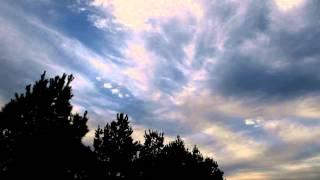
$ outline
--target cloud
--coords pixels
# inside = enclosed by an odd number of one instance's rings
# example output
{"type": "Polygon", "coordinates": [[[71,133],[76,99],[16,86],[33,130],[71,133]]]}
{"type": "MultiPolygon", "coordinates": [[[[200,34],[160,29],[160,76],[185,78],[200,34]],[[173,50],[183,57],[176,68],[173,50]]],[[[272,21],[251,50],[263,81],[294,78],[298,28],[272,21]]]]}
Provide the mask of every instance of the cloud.
{"type": "Polygon", "coordinates": [[[135,80],[137,85],[133,88],[141,90],[138,95],[145,95],[150,93],[151,95],[152,91],[151,78],[153,76],[154,72],[153,73],[154,69],[155,63],[151,60],[154,59],[153,55],[147,51],[147,49],[142,45],[144,44],[140,42],[141,40],[137,39],[139,40],[133,40],[129,42],[128,41],[128,46],[126,50],[125,51],[125,55],[127,59],[130,66],[124,69],[124,74],[128,76],[129,78],[135,80]]]}
{"type": "Polygon", "coordinates": [[[62,6],[52,1],[37,3],[24,2],[11,4],[1,1],[0,12],[0,81],[3,85],[0,89],[1,97],[0,104],[11,97],[16,89],[22,90],[26,84],[34,81],[45,69],[50,76],[65,72],[74,74],[76,78],[73,85],[75,96],[72,101],[75,112],[89,111],[89,126],[91,130],[83,140],[87,144],[93,136],[93,130],[98,124],[102,126],[111,121],[117,112],[129,113],[132,124],[137,130],[134,136],[142,141],[143,130],[148,128],[160,130],[167,134],[169,140],[180,134],[189,146],[197,144],[206,155],[213,156],[226,173],[227,179],[281,179],[314,179],[318,178],[319,157],[317,140],[320,124],[319,84],[320,76],[318,72],[320,47],[317,38],[320,34],[318,21],[319,17],[317,2],[297,0],[287,1],[255,1],[251,0],[199,1],[151,1],[95,0],[69,2],[62,6]]]}
{"type": "Polygon", "coordinates": [[[93,25],[99,29],[107,29],[109,27],[111,22],[110,23],[110,19],[103,18],[98,16],[90,16],[89,18],[93,23],[93,25]]]}
{"type": "Polygon", "coordinates": [[[307,143],[316,143],[317,140],[320,135],[320,126],[308,126],[298,123],[294,123],[287,120],[282,120],[278,121],[272,120],[268,120],[270,121],[266,121],[263,125],[263,129],[264,127],[271,135],[271,133],[278,136],[283,141],[297,144],[302,143],[302,144],[307,143]]]}
{"type": "Polygon", "coordinates": [[[264,97],[273,97],[283,99],[298,97],[302,95],[319,92],[319,78],[317,77],[317,73],[308,63],[300,65],[298,69],[298,65],[288,65],[289,67],[278,69],[271,68],[249,57],[244,57],[240,56],[234,56],[227,59],[217,67],[216,76],[219,76],[212,82],[222,94],[236,96],[252,96],[252,95],[264,97]],[[226,68],[223,69],[219,68],[222,66],[226,68]]]}
{"type": "MultiPolygon", "coordinates": [[[[189,59],[188,54],[185,50],[192,42],[192,34],[194,33],[195,25],[191,17],[187,23],[182,22],[177,19],[173,18],[164,23],[155,24],[155,26],[159,26],[158,31],[152,31],[147,34],[146,41],[146,46],[149,51],[153,52],[157,56],[154,58],[158,59],[158,63],[156,63],[155,73],[157,76],[152,79],[156,87],[160,89],[162,92],[170,94],[174,91],[180,91],[182,86],[188,81],[185,73],[190,69],[190,64],[188,64],[189,59]]],[[[188,50],[193,51],[189,48],[188,50]]]]}
{"type": "MultiPolygon", "coordinates": [[[[216,47],[208,47],[214,54],[206,54],[202,51],[198,52],[198,56],[203,57],[214,57],[218,60],[213,63],[209,70],[211,74],[210,84],[212,89],[226,96],[243,97],[261,97],[268,100],[294,98],[319,92],[319,74],[315,67],[319,65],[318,43],[311,43],[318,34],[318,27],[311,23],[306,23],[305,27],[296,32],[283,28],[279,29],[275,29],[274,20],[279,16],[281,17],[286,16],[294,20],[296,14],[292,14],[280,15],[271,9],[268,3],[257,4],[252,1],[248,4],[235,6],[235,10],[228,12],[225,22],[222,22],[224,29],[223,36],[229,37],[223,42],[224,46],[223,52],[216,47]],[[233,24],[227,23],[234,20],[233,24]],[[261,9],[257,11],[252,8],[261,9]],[[311,36],[304,36],[308,34],[311,36]]],[[[208,21],[214,23],[219,23],[221,20],[214,17],[208,21]]],[[[300,14],[305,20],[309,19],[309,14],[300,14]]],[[[312,5],[310,3],[310,7],[305,6],[303,11],[307,11],[312,5]]],[[[207,42],[200,48],[204,50],[203,46],[207,46],[211,44],[207,42]]],[[[216,43],[213,40],[212,44],[216,43]]]]}
{"type": "Polygon", "coordinates": [[[280,10],[285,11],[292,10],[290,9],[296,8],[300,6],[304,3],[304,0],[274,0],[274,1],[280,10]]]}
{"type": "Polygon", "coordinates": [[[97,81],[101,81],[102,78],[99,76],[97,76],[96,79],[97,81]]]}
{"type": "Polygon", "coordinates": [[[232,131],[222,127],[216,126],[212,126],[207,129],[204,132],[212,137],[217,139],[218,144],[217,148],[220,146],[222,146],[224,150],[223,152],[223,156],[227,158],[228,154],[233,157],[233,161],[237,160],[238,159],[247,159],[245,160],[251,159],[260,155],[263,151],[263,146],[256,142],[255,142],[248,137],[243,136],[239,136],[239,134],[236,134],[232,132],[232,131]]]}
{"type": "Polygon", "coordinates": [[[264,180],[268,179],[267,173],[259,172],[240,172],[242,173],[238,173],[228,177],[228,179],[233,180],[248,180],[248,177],[252,178],[252,180],[255,179],[264,180]]]}
{"type": "Polygon", "coordinates": [[[246,119],[245,118],[244,123],[249,126],[259,127],[260,123],[264,120],[258,119],[246,119]]]}
{"type": "Polygon", "coordinates": [[[153,0],[148,1],[138,0],[129,1],[121,0],[96,0],[91,3],[96,6],[101,6],[105,7],[108,11],[111,10],[113,14],[116,18],[118,22],[130,28],[137,30],[146,29],[148,26],[148,22],[153,19],[157,19],[166,18],[170,17],[175,16],[183,18],[187,14],[192,14],[195,16],[200,18],[202,15],[202,7],[196,1],[190,0],[185,1],[181,0],[172,1],[168,0],[155,1],[153,0]]]}
{"type": "Polygon", "coordinates": [[[119,89],[113,88],[115,89],[111,89],[112,94],[116,94],[120,92],[119,89]]]}
{"type": "Polygon", "coordinates": [[[112,87],[111,83],[104,83],[103,86],[104,88],[111,89],[112,87]]]}
{"type": "MultiPolygon", "coordinates": [[[[132,88],[136,82],[131,80],[124,74],[122,74],[121,67],[112,61],[107,57],[96,52],[87,47],[75,38],[70,37],[34,16],[23,11],[15,12],[15,6],[3,4],[1,13],[2,15],[0,19],[1,26],[0,31],[1,42],[0,55],[3,70],[1,72],[2,76],[1,82],[7,84],[1,88],[1,94],[6,97],[12,97],[13,93],[16,89],[23,89],[26,84],[38,79],[40,74],[46,69],[49,76],[65,73],[73,73],[76,78],[73,84],[75,97],[72,102],[77,106],[83,106],[88,110],[97,122],[107,115],[102,113],[96,113],[98,108],[104,108],[112,110],[120,110],[118,101],[112,102],[114,97],[102,91],[103,84],[98,83],[101,79],[109,81],[111,79],[119,84],[124,84],[127,86],[122,88],[129,98],[132,88]],[[94,80],[99,80],[96,84],[94,80]]],[[[119,93],[119,89],[112,89],[113,93],[119,93]]]]}

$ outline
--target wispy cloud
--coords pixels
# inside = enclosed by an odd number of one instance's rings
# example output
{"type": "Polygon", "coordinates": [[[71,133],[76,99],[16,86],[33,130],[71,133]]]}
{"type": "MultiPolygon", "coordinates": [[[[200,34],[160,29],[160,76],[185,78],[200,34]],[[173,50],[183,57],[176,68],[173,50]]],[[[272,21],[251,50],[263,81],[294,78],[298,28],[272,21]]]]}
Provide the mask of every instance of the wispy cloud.
{"type": "Polygon", "coordinates": [[[225,171],[228,179],[317,179],[319,175],[319,144],[317,140],[320,124],[319,94],[320,86],[319,69],[320,45],[316,37],[320,36],[319,25],[319,3],[315,1],[293,0],[279,0],[261,1],[245,0],[241,1],[231,0],[218,1],[170,0],[153,1],[131,0],[104,0],[59,2],[47,1],[19,1],[12,3],[4,1],[0,3],[0,83],[0,106],[9,99],[17,89],[23,90],[25,85],[35,80],[45,69],[50,76],[65,72],[72,73],[76,76],[74,83],[74,111],[79,112],[89,110],[89,125],[91,130],[83,141],[88,144],[93,136],[93,130],[98,124],[103,125],[119,111],[128,113],[136,130],[135,138],[142,140],[144,128],[157,129],[166,133],[169,140],[178,134],[182,135],[188,145],[198,144],[205,153],[214,157],[225,171]]]}

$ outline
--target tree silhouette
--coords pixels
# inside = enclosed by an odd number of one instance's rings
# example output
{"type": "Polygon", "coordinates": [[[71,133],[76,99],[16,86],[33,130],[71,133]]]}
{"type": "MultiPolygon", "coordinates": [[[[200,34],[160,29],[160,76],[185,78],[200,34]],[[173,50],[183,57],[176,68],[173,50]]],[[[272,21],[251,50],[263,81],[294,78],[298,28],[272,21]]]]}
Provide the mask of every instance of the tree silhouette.
{"type": "Polygon", "coordinates": [[[138,144],[133,139],[131,136],[133,132],[132,128],[129,125],[128,116],[121,113],[117,115],[116,121],[112,121],[109,125],[109,122],[103,129],[99,128],[96,130],[94,142],[94,150],[97,156],[99,161],[103,168],[106,177],[117,178],[125,178],[132,177],[134,173],[133,171],[134,167],[134,161],[137,157],[138,144]]]}
{"type": "Polygon", "coordinates": [[[139,171],[139,175],[148,179],[155,179],[161,175],[161,174],[158,173],[164,173],[160,171],[161,165],[161,156],[164,145],[164,138],[163,133],[159,133],[156,131],[149,130],[148,133],[146,130],[144,136],[145,140],[144,144],[140,146],[139,157],[137,161],[138,171],[139,171]]]}
{"type": "Polygon", "coordinates": [[[92,170],[89,169],[88,162],[94,165],[94,156],[88,147],[83,146],[80,139],[88,132],[86,111],[83,116],[76,114],[71,114],[72,106],[70,102],[72,95],[70,83],[73,79],[72,75],[63,74],[62,77],[57,76],[51,79],[46,79],[44,72],[39,80],[33,85],[28,85],[24,94],[15,94],[15,98],[3,107],[0,113],[0,177],[1,179],[12,178],[23,175],[26,178],[49,178],[85,179],[89,177],[92,170]]]}
{"type": "Polygon", "coordinates": [[[71,83],[74,76],[65,74],[47,80],[44,73],[39,81],[27,86],[24,94],[15,94],[15,98],[5,105],[0,112],[0,179],[17,179],[22,177],[28,179],[127,179],[198,179],[223,180],[223,173],[213,159],[204,157],[196,146],[190,152],[183,141],[179,136],[174,140],[164,145],[164,134],[153,130],[145,131],[144,140],[142,144],[132,138],[133,131],[127,115],[122,113],[118,114],[116,120],[110,122],[103,128],[97,127],[93,141],[93,150],[83,145],[81,140],[88,131],[87,122],[87,112],[82,115],[72,113],[72,106],[70,102],[72,95],[71,83]]]}
{"type": "Polygon", "coordinates": [[[219,180],[223,180],[223,172],[218,168],[218,164],[211,158],[203,158],[203,156],[195,145],[192,152],[191,152],[186,148],[183,140],[178,136],[175,140],[166,145],[163,149],[162,158],[161,156],[163,168],[161,171],[166,173],[162,173],[162,179],[169,178],[187,179],[189,178],[204,179],[219,180]]]}
{"type": "Polygon", "coordinates": [[[164,134],[156,131],[149,130],[144,136],[145,142],[141,144],[133,141],[131,136],[133,131],[129,125],[128,116],[121,113],[117,115],[117,120],[107,124],[104,129],[98,128],[96,131],[94,142],[94,150],[102,167],[104,170],[105,176],[114,179],[131,179],[135,178],[146,179],[170,179],[175,178],[182,179],[195,178],[215,180],[223,180],[223,173],[219,168],[217,163],[212,158],[204,158],[196,146],[195,146],[191,152],[186,148],[184,142],[179,136],[173,141],[164,146],[164,134]]]}

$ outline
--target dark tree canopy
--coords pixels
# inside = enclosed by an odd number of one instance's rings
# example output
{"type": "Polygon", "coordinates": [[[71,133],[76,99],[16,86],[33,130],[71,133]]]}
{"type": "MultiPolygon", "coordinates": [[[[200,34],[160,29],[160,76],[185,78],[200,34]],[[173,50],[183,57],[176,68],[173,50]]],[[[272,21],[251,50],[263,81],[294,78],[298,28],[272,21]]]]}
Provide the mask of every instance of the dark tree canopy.
{"type": "Polygon", "coordinates": [[[163,152],[164,144],[164,138],[163,133],[158,133],[157,131],[153,131],[149,130],[148,132],[145,132],[144,139],[145,139],[144,144],[140,146],[139,160],[138,160],[137,164],[139,168],[140,172],[140,176],[147,177],[151,179],[153,179],[158,177],[163,173],[159,170],[162,168],[162,161],[161,157],[163,152]]]}
{"type": "Polygon", "coordinates": [[[172,142],[164,145],[164,134],[153,130],[146,130],[143,143],[135,141],[132,137],[133,130],[131,126],[127,115],[122,113],[118,114],[116,120],[106,124],[103,128],[97,127],[93,141],[93,147],[84,146],[81,141],[88,131],[87,122],[87,112],[82,115],[72,113],[72,106],[70,102],[72,97],[71,82],[74,76],[65,74],[47,80],[44,73],[39,81],[27,86],[24,94],[15,94],[15,98],[5,105],[0,112],[0,179],[22,179],[34,179],[38,178],[45,179],[170,179],[175,178],[182,179],[186,178],[219,180],[223,180],[223,173],[213,159],[203,157],[196,145],[191,152],[187,149],[183,141],[179,136],[172,142]]]}
{"type": "Polygon", "coordinates": [[[186,148],[184,142],[179,136],[173,141],[166,145],[164,145],[164,138],[163,133],[159,133],[156,131],[151,131],[145,132],[145,140],[143,144],[138,143],[133,141],[131,137],[133,131],[129,125],[128,116],[123,114],[117,114],[117,120],[107,124],[103,129],[99,128],[96,131],[94,142],[94,150],[101,165],[105,171],[105,176],[110,178],[125,179],[130,179],[134,178],[143,179],[170,179],[175,178],[182,179],[195,178],[217,180],[223,180],[223,172],[218,168],[218,164],[211,158],[204,158],[197,147],[195,146],[191,152],[186,148]]]}
{"type": "Polygon", "coordinates": [[[132,176],[133,162],[137,155],[137,151],[138,143],[134,141],[131,136],[133,132],[132,128],[129,125],[128,116],[123,114],[117,114],[117,120],[107,124],[104,128],[105,129],[97,128],[94,141],[94,151],[105,170],[105,175],[109,177],[118,178],[126,178],[132,176]]]}
{"type": "Polygon", "coordinates": [[[25,177],[46,179],[48,177],[54,178],[83,179],[89,177],[90,172],[87,162],[94,162],[94,157],[89,148],[84,146],[81,142],[81,138],[88,132],[86,112],[83,116],[71,113],[72,109],[70,102],[72,95],[70,83],[73,79],[72,75],[68,76],[65,74],[61,77],[58,76],[51,79],[45,79],[45,72],[39,81],[35,82],[34,86],[28,85],[24,94],[15,94],[15,98],[3,107],[0,113],[0,163],[1,179],[6,178],[11,178],[22,175],[25,177]]]}

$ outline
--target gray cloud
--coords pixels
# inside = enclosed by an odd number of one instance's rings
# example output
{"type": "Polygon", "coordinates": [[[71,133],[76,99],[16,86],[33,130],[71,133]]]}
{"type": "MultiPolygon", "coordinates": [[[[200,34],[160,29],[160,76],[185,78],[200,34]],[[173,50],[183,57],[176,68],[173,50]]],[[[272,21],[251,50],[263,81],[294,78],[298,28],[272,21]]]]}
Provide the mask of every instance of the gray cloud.
{"type": "Polygon", "coordinates": [[[243,57],[239,54],[236,54],[228,59],[226,59],[218,65],[212,75],[216,77],[212,82],[213,87],[218,89],[222,94],[234,96],[255,96],[267,98],[275,98],[286,99],[292,97],[297,97],[306,95],[310,95],[310,93],[315,93],[320,91],[320,78],[319,73],[315,68],[319,63],[314,64],[314,63],[291,64],[284,68],[278,69],[271,69],[269,66],[259,62],[251,57],[243,57]],[[222,65],[224,68],[220,69],[222,65]]]}
{"type": "MultiPolygon", "coordinates": [[[[320,89],[320,76],[318,68],[320,64],[320,46],[316,38],[320,35],[319,24],[314,18],[314,4],[311,3],[306,5],[303,10],[307,13],[310,8],[310,13],[290,14],[280,15],[289,17],[272,17],[281,19],[295,18],[297,16],[307,22],[301,29],[289,29],[286,27],[274,27],[278,24],[270,17],[275,16],[281,16],[272,14],[270,3],[250,2],[250,4],[227,9],[223,8],[219,11],[215,11],[216,5],[212,8],[209,7],[208,11],[226,15],[223,17],[217,16],[213,13],[209,13],[209,22],[214,23],[221,22],[223,28],[217,31],[228,37],[223,43],[223,50],[220,51],[215,48],[207,48],[209,52],[202,52],[204,49],[203,39],[209,37],[205,34],[199,41],[198,49],[203,50],[197,52],[197,57],[217,58],[217,63],[213,66],[208,68],[211,74],[210,83],[210,87],[214,90],[226,96],[241,97],[255,97],[269,99],[284,99],[293,98],[318,93],[320,89]],[[245,13],[241,13],[241,8],[246,8],[245,13]],[[311,13],[313,17],[309,18],[311,13]],[[250,45],[252,47],[245,47],[250,45]]],[[[213,35],[212,44],[214,44],[218,35],[213,35]]],[[[211,43],[204,42],[206,45],[211,43]]]]}

